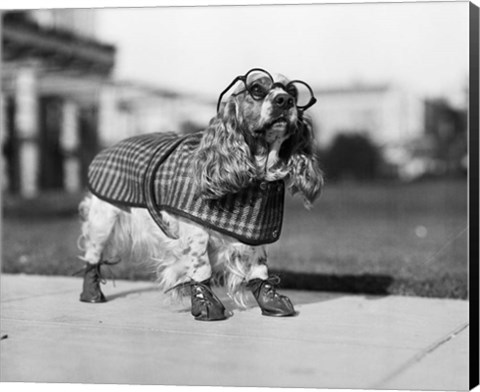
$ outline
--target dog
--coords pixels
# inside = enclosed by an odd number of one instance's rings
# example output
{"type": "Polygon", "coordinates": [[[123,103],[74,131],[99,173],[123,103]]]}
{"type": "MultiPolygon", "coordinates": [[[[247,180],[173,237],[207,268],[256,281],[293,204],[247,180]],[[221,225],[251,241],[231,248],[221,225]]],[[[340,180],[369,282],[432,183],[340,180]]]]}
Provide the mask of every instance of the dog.
{"type": "Polygon", "coordinates": [[[204,131],[184,136],[169,134],[148,134],[127,139],[97,155],[89,167],[89,193],[80,204],[79,209],[82,222],[81,249],[85,252],[80,258],[85,261],[83,286],[80,301],[94,303],[106,301],[99,284],[102,279],[100,266],[124,260],[148,262],[155,266],[160,287],[174,296],[190,293],[191,313],[196,320],[205,321],[223,320],[229,317],[222,303],[212,290],[211,283],[222,282],[237,305],[244,306],[248,289],[253,294],[264,316],[291,316],[297,313],[288,297],[277,292],[278,278],[268,274],[266,245],[279,239],[283,216],[284,189],[302,196],[306,208],[310,208],[319,195],[323,186],[323,174],[316,156],[313,129],[304,112],[316,102],[312,89],[303,81],[290,81],[282,75],[273,76],[263,69],[255,68],[234,79],[220,95],[215,116],[204,131]],[[223,96],[234,87],[233,93],[223,102],[223,96]]]}

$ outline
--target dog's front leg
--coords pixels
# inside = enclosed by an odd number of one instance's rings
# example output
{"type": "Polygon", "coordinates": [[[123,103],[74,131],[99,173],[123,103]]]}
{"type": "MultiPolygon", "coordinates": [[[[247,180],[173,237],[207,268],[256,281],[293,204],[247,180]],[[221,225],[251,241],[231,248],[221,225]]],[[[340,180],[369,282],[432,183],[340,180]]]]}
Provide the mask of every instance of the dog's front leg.
{"type": "Polygon", "coordinates": [[[191,297],[191,312],[196,320],[205,321],[213,321],[226,319],[225,308],[219,299],[213,292],[210,286],[210,280],[212,273],[212,269],[208,254],[208,249],[209,235],[205,228],[192,222],[186,221],[182,221],[179,228],[181,237],[185,239],[183,242],[185,244],[179,256],[180,271],[185,271],[177,277],[177,286],[189,286],[191,297]]]}
{"type": "Polygon", "coordinates": [[[268,276],[267,265],[267,257],[265,247],[260,247],[253,247],[253,256],[252,261],[249,265],[247,277],[247,286],[252,292],[261,310],[263,315],[270,316],[294,316],[296,312],[289,298],[276,292],[276,287],[280,281],[278,277],[274,276],[268,276]]]}
{"type": "Polygon", "coordinates": [[[296,313],[291,301],[285,296],[277,293],[276,288],[279,282],[278,277],[273,276],[269,276],[267,261],[267,254],[265,246],[252,246],[237,242],[232,242],[227,249],[227,257],[225,258],[226,276],[226,283],[229,293],[238,305],[245,306],[243,294],[245,286],[250,289],[261,309],[263,315],[272,316],[290,316],[296,313]]]}

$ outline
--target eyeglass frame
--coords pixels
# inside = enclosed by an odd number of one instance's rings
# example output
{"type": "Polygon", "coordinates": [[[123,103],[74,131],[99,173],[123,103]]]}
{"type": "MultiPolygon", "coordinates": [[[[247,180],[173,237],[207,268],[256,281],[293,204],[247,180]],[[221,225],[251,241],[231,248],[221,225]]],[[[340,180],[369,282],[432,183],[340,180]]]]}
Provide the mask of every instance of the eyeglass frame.
{"type": "Polygon", "coordinates": [[[302,84],[307,87],[311,95],[310,101],[305,105],[300,106],[296,105],[298,110],[304,111],[314,105],[318,101],[315,97],[312,89],[307,83],[300,80],[296,80],[290,81],[285,85],[278,82],[274,82],[273,78],[269,72],[261,68],[251,68],[246,74],[242,76],[238,76],[229,84],[227,88],[223,90],[219,97],[217,104],[217,113],[218,113],[221,103],[223,97],[237,82],[242,81],[245,86],[245,90],[242,90],[240,93],[247,91],[253,99],[258,101],[264,99],[266,95],[257,99],[254,94],[251,93],[249,88],[247,85],[247,78],[250,73],[258,71],[265,73],[270,79],[272,83],[270,90],[275,87],[281,87],[288,93],[287,88],[294,83],[298,83],[302,84]]]}

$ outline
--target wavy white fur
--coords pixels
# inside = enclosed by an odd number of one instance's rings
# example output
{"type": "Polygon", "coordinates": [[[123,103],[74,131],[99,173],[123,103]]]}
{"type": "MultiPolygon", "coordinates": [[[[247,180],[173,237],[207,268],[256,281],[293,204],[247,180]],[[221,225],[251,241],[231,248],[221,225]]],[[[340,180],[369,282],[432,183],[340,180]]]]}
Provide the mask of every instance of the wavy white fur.
{"type": "MultiPolygon", "coordinates": [[[[165,291],[181,282],[195,270],[195,277],[198,282],[214,276],[215,280],[223,283],[237,304],[244,306],[244,282],[254,278],[266,279],[268,275],[266,264],[266,251],[264,246],[251,246],[244,244],[233,238],[204,227],[187,219],[163,212],[163,217],[180,237],[176,240],[166,237],[150,216],[146,209],[136,208],[125,210],[102,200],[93,195],[89,195],[80,204],[80,214],[82,221],[82,230],[81,241],[85,254],[82,259],[90,263],[96,263],[102,260],[118,261],[122,260],[150,267],[156,270],[160,287],[165,291]],[[196,259],[197,263],[192,263],[192,259],[196,259]]],[[[173,290],[172,294],[177,297],[180,292],[173,290]]]]}

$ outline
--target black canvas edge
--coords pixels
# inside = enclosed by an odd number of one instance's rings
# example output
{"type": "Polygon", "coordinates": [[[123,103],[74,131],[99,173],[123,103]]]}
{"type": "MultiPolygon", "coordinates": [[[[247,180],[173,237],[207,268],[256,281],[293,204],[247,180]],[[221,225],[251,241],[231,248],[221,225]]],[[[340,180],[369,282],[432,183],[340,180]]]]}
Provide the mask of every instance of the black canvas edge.
{"type": "Polygon", "coordinates": [[[479,7],[470,2],[469,7],[469,101],[468,121],[469,139],[469,252],[469,281],[470,333],[469,388],[472,389],[479,385],[479,284],[480,280],[479,267],[479,149],[479,7]]]}

